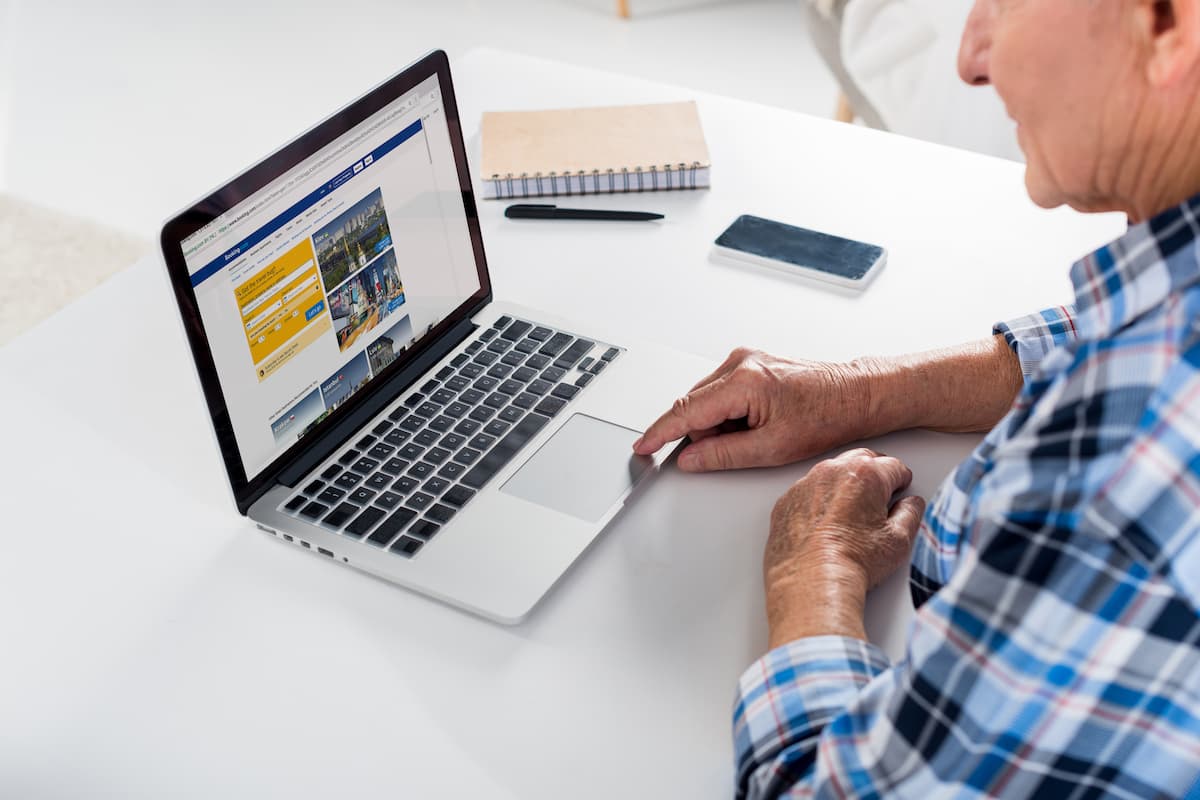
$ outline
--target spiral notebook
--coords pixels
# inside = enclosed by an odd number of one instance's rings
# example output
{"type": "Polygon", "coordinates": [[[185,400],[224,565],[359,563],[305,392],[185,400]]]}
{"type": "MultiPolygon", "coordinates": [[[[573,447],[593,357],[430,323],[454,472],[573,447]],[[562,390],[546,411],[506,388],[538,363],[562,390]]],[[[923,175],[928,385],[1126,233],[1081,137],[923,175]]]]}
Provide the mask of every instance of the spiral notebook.
{"type": "Polygon", "coordinates": [[[705,188],[710,185],[710,160],[695,101],[674,103],[512,112],[484,112],[482,123],[482,157],[483,197],[490,199],[705,188]]]}

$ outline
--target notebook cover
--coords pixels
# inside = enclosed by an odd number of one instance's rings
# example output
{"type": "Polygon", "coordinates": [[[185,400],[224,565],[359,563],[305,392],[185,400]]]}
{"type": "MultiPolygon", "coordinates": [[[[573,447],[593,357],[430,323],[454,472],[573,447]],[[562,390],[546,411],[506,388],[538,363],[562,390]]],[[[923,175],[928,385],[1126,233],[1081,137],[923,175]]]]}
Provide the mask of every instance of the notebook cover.
{"type": "Polygon", "coordinates": [[[535,111],[484,112],[482,122],[482,177],[486,180],[498,176],[542,175],[600,171],[645,170],[683,164],[710,167],[709,157],[695,101],[673,103],[535,111]]]}

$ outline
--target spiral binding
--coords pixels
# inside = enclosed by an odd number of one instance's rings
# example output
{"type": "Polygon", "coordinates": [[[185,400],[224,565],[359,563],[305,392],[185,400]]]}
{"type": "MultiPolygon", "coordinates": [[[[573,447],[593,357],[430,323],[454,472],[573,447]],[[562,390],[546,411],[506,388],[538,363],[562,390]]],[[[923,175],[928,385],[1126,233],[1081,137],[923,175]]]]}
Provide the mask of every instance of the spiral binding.
{"type": "Polygon", "coordinates": [[[556,173],[493,174],[490,178],[497,198],[559,196],[577,194],[610,194],[631,192],[697,189],[697,170],[703,166],[698,162],[657,166],[613,169],[556,173]],[[579,192],[572,191],[573,184],[578,186],[579,192]]]}

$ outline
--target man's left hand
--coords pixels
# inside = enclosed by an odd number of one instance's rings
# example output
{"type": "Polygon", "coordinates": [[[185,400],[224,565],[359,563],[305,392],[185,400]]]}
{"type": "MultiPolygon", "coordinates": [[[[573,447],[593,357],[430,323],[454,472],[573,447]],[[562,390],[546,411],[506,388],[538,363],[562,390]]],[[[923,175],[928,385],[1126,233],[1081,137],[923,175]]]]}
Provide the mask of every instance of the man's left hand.
{"type": "Polygon", "coordinates": [[[805,636],[833,634],[866,639],[862,619],[866,592],[905,563],[925,507],[921,497],[906,497],[892,504],[893,495],[909,486],[913,473],[899,460],[861,447],[818,463],[778,501],[772,513],[771,530],[764,556],[764,578],[772,647],[805,636]]]}

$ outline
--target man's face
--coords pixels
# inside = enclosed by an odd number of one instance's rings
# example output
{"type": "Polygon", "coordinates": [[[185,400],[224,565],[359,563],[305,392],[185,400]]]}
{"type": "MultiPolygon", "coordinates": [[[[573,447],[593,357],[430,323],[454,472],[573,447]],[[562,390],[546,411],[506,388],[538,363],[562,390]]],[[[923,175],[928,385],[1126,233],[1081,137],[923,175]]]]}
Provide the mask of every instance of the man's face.
{"type": "Polygon", "coordinates": [[[1129,4],[1120,0],[977,0],[965,28],[959,58],[960,76],[970,84],[993,83],[1009,114],[1018,124],[1018,140],[1027,158],[1026,185],[1032,199],[1041,206],[1052,207],[1066,203],[1085,211],[1112,208],[1111,194],[1136,110],[1123,104],[1133,98],[1121,95],[1131,70],[1132,41],[1121,36],[1123,15],[1129,13],[1129,4]]]}

